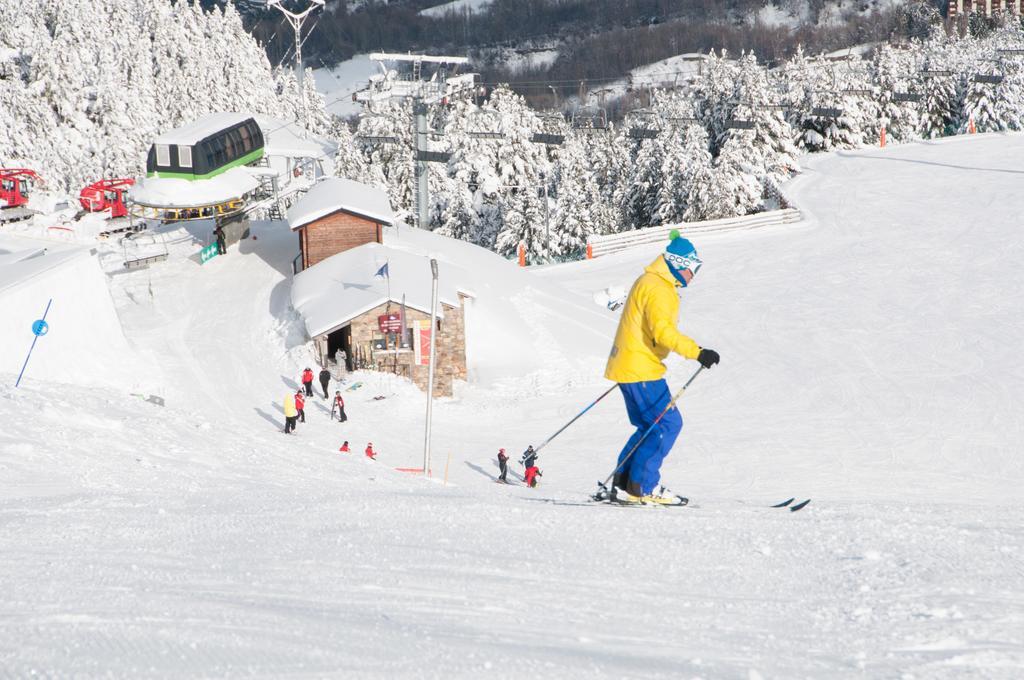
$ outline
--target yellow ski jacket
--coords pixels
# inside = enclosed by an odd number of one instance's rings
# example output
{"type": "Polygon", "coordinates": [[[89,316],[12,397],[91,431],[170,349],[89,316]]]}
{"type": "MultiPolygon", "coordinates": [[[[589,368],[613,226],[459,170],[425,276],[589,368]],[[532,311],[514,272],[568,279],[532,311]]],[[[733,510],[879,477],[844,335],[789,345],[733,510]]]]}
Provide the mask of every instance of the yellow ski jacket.
{"type": "Polygon", "coordinates": [[[666,367],[662,362],[671,351],[690,359],[697,359],[701,349],[693,339],[679,332],[678,327],[679,300],[676,281],[663,258],[660,254],[634,283],[626,301],[606,368],[605,378],[620,383],[631,383],[657,380],[663,377],[666,367]]]}
{"type": "Polygon", "coordinates": [[[297,414],[294,395],[288,394],[284,399],[283,405],[284,411],[284,415],[287,417],[295,417],[297,414]]]}

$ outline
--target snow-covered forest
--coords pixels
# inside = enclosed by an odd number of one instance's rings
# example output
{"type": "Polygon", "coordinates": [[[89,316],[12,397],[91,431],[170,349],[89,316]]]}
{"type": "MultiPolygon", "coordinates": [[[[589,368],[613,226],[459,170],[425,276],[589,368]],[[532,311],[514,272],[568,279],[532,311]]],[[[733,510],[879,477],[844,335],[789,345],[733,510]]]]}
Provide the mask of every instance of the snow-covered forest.
{"type": "MultiPolygon", "coordinates": [[[[567,113],[534,111],[512,90],[498,86],[483,100],[458,100],[431,110],[432,148],[452,153],[448,164],[430,164],[432,228],[510,256],[524,240],[532,258],[570,259],[582,254],[589,236],[661,224],[749,214],[785,203],[778,186],[799,168],[800,154],[878,144],[884,126],[888,144],[968,132],[1024,129],[1024,30],[1014,17],[1002,27],[982,37],[949,35],[938,25],[926,40],[882,46],[869,58],[852,57],[838,61],[798,53],[786,62],[768,69],[752,55],[709,54],[695,79],[678,89],[651,92],[649,106],[605,126],[600,108],[587,106],[567,113]],[[564,144],[551,146],[531,141],[536,132],[564,135],[564,144]]],[[[14,0],[0,0],[6,20],[0,27],[0,163],[29,165],[43,174],[51,187],[72,192],[101,176],[138,175],[142,170],[146,149],[155,134],[214,110],[252,111],[296,120],[299,98],[292,71],[273,68],[232,5],[207,13],[196,5],[165,0],[44,0],[24,6],[14,0]]],[[[352,126],[330,118],[310,76],[305,93],[314,131],[339,140],[338,173],[387,187],[397,212],[408,215],[413,207],[413,144],[411,104],[376,105],[352,126]]]]}
{"type": "MultiPolygon", "coordinates": [[[[156,134],[214,111],[250,111],[290,119],[297,119],[298,101],[296,81],[291,70],[274,71],[260,46],[245,32],[235,6],[207,13],[194,3],[159,0],[0,0],[0,153],[0,165],[28,164],[42,174],[50,189],[73,191],[102,177],[136,175],[143,171],[146,152],[156,134]]],[[[316,104],[316,92],[311,89],[306,95],[316,104]]]]}

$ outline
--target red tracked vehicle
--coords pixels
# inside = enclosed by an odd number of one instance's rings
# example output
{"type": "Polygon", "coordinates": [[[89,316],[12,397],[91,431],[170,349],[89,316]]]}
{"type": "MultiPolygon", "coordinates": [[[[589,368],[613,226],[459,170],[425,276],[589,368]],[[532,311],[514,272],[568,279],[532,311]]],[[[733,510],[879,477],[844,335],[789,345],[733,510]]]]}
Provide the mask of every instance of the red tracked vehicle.
{"type": "Polygon", "coordinates": [[[135,180],[130,178],[118,178],[101,180],[89,185],[81,190],[79,199],[84,211],[93,212],[109,211],[111,218],[125,217],[128,213],[126,201],[126,195],[129,188],[134,185],[135,180]]]}

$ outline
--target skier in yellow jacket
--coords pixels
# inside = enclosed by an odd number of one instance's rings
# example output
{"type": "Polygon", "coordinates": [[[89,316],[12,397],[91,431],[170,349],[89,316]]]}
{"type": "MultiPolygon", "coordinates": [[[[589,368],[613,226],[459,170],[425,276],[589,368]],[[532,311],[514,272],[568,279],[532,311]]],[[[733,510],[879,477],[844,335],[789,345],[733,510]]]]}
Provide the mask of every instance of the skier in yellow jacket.
{"type": "Polygon", "coordinates": [[[698,361],[705,369],[719,363],[719,354],[713,350],[700,347],[695,341],[678,330],[679,289],[689,286],[702,264],[692,243],[673,230],[668,248],[650,264],[632,286],[624,307],[604,376],[618,383],[624,398],[630,421],[637,429],[620,453],[615,478],[618,499],[630,502],[670,502],[671,498],[653,493],[660,480],[660,468],[682,428],[682,418],[674,406],[665,412],[671,401],[671,394],[663,377],[666,370],[663,360],[672,352],[698,361]],[[644,435],[657,419],[657,424],[645,439],[644,435]]]}
{"type": "Polygon", "coordinates": [[[285,417],[285,421],[284,433],[289,434],[295,429],[298,416],[298,412],[295,400],[295,396],[290,393],[283,399],[283,409],[285,417]]]}

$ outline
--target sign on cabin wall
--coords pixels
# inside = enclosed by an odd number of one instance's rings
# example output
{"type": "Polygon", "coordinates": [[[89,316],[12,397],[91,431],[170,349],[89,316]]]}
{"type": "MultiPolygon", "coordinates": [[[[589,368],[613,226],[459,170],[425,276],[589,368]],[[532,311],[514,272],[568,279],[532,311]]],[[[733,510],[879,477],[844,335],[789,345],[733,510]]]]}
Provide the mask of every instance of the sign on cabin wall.
{"type": "Polygon", "coordinates": [[[431,328],[430,320],[415,320],[413,323],[413,329],[414,337],[413,341],[414,351],[414,357],[416,365],[429,365],[430,357],[430,350],[431,328]]]}
{"type": "Polygon", "coordinates": [[[400,313],[391,313],[378,316],[378,323],[380,332],[386,334],[396,334],[401,332],[401,317],[400,313]]]}

